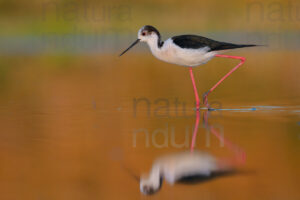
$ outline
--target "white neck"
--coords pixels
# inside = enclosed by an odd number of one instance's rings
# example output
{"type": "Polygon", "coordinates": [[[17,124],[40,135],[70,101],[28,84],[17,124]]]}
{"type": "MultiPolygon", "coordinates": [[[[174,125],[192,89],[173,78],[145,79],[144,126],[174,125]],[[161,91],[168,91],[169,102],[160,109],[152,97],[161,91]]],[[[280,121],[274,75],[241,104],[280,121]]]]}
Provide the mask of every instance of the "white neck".
{"type": "Polygon", "coordinates": [[[161,49],[158,45],[159,39],[157,35],[155,34],[153,35],[147,40],[147,44],[148,44],[153,54],[154,53],[160,51],[161,49]]]}

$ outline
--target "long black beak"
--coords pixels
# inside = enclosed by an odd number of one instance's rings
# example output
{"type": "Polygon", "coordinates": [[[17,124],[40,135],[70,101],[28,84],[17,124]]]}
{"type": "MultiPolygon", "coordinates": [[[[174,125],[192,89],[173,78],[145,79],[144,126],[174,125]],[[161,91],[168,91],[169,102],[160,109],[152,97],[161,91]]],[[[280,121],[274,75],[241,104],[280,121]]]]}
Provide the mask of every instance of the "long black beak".
{"type": "Polygon", "coordinates": [[[141,39],[137,39],[136,41],[129,46],[126,50],[122,52],[119,56],[122,56],[124,54],[130,49],[137,44],[140,40],[141,39]]]}

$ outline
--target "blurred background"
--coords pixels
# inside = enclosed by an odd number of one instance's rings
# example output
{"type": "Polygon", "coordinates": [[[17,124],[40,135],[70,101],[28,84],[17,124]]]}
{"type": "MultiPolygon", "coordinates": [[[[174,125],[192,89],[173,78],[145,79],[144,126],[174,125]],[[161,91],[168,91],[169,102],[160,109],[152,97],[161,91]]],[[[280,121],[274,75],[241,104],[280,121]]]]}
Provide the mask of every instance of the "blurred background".
{"type": "MultiPolygon", "coordinates": [[[[154,0],[150,1],[118,0],[59,0],[0,0],[0,182],[0,199],[129,199],[146,198],[139,192],[139,184],[132,179],[121,166],[126,165],[137,174],[149,171],[153,160],[164,153],[188,150],[195,120],[194,111],[194,96],[187,68],[162,62],[154,58],[145,44],[140,44],[119,59],[118,55],[136,39],[138,30],[146,24],[153,25],[160,31],[163,40],[174,35],[187,34],[197,34],[217,40],[235,43],[263,44],[267,46],[229,51],[229,55],[247,57],[247,62],[210,95],[211,102],[227,110],[213,114],[210,120],[228,138],[245,150],[248,158],[244,168],[252,173],[223,178],[190,186],[164,184],[160,192],[152,198],[227,199],[237,198],[248,199],[300,199],[299,180],[300,105],[299,53],[300,49],[300,2],[295,0],[260,1],[256,0],[200,1],[154,0]],[[181,146],[172,145],[172,135],[181,146]],[[180,102],[179,108],[175,102],[180,102]]],[[[199,94],[204,93],[238,63],[234,60],[217,58],[204,65],[194,69],[199,94]]],[[[199,126],[197,149],[207,151],[219,157],[232,155],[225,147],[219,146],[217,139],[212,137],[212,143],[208,145],[205,127],[199,126]]]]}

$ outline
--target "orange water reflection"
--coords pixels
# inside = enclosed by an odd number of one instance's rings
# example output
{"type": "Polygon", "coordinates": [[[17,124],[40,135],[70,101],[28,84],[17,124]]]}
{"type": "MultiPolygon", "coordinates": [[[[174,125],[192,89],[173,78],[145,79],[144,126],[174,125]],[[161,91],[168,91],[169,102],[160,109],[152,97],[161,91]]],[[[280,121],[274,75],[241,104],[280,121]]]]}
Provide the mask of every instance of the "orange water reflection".
{"type": "MultiPolygon", "coordinates": [[[[104,57],[69,57],[53,59],[27,57],[22,59],[4,58],[0,61],[11,67],[5,73],[5,78],[1,78],[0,121],[1,130],[0,135],[0,199],[119,199],[125,196],[132,199],[145,198],[140,192],[138,183],[120,166],[125,165],[137,174],[148,171],[154,159],[165,153],[178,152],[190,149],[195,120],[193,92],[187,69],[159,62],[149,56],[126,57],[122,62],[109,55],[104,57]],[[133,109],[133,99],[142,97],[148,100],[150,107],[144,102],[138,104],[137,109],[133,109]],[[174,101],[176,97],[180,103],[176,110],[174,101]]],[[[243,149],[247,155],[247,161],[241,168],[252,173],[234,176],[228,176],[201,184],[191,185],[165,185],[155,198],[190,199],[232,199],[232,197],[242,199],[275,199],[297,199],[299,195],[299,120],[299,69],[297,65],[287,64],[284,59],[295,57],[296,53],[279,54],[273,53],[262,56],[254,53],[249,53],[247,63],[210,96],[210,101],[220,102],[223,108],[257,107],[256,111],[225,110],[221,112],[212,112],[208,123],[218,131],[223,131],[224,137],[243,149]],[[279,107],[258,107],[262,105],[279,107]]],[[[199,92],[205,91],[230,69],[232,62],[212,61],[207,67],[197,68],[195,74],[199,92]]],[[[234,155],[212,134],[208,134],[205,126],[200,121],[195,148],[207,151],[218,157],[226,157],[234,155]]]]}

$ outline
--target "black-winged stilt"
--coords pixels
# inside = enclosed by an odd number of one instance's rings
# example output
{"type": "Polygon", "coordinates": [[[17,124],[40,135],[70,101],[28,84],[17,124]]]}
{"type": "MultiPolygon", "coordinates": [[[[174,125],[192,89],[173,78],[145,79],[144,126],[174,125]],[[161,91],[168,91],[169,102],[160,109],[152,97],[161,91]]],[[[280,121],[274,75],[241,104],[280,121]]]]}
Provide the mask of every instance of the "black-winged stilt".
{"type": "Polygon", "coordinates": [[[256,46],[258,45],[246,44],[235,44],[217,41],[200,36],[194,35],[185,35],[175,36],[170,38],[162,42],[160,34],[157,29],[150,25],[146,25],[141,28],[138,32],[138,39],[124,51],[119,55],[121,56],[131,48],[139,42],[146,42],[149,46],[152,53],[155,57],[161,60],[166,62],[183,66],[189,67],[190,75],[192,81],[196,102],[196,108],[199,110],[200,102],[196,86],[192,69],[194,67],[204,64],[214,57],[221,57],[226,58],[237,59],[241,62],[231,70],[222,78],[209,90],[203,94],[203,102],[209,109],[208,99],[208,95],[222,82],[232,73],[237,69],[247,60],[243,57],[224,55],[219,55],[220,51],[239,48],[256,46]]]}

